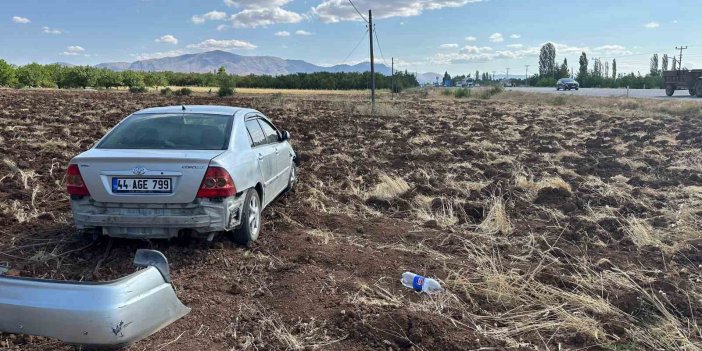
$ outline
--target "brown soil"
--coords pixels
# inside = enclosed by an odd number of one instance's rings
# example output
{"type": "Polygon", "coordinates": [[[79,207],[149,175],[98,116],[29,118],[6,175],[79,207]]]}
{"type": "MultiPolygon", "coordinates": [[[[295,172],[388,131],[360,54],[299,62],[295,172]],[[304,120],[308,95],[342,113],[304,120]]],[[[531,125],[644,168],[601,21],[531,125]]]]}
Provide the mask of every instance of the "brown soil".
{"type": "MultiPolygon", "coordinates": [[[[392,106],[384,101],[383,116],[368,116],[358,108],[362,97],[322,97],[240,96],[224,99],[205,96],[179,97],[101,92],[34,91],[0,90],[0,265],[10,266],[10,274],[43,278],[104,281],[133,272],[131,261],[136,248],[157,248],[169,258],[177,294],[193,312],[158,333],[128,348],[135,350],[251,349],[430,350],[582,348],[595,349],[700,349],[702,254],[701,219],[702,187],[702,121],[688,116],[629,111],[625,115],[614,109],[568,108],[507,102],[438,100],[404,95],[392,106]],[[249,248],[238,247],[222,236],[209,246],[199,241],[82,241],[75,232],[62,181],[68,159],[87,148],[123,117],[141,108],[177,104],[220,104],[256,107],[292,134],[292,143],[300,155],[300,183],[296,191],[277,200],[265,212],[261,239],[249,248]],[[406,270],[439,278],[448,291],[435,297],[418,294],[401,286],[398,278],[406,270]],[[404,179],[410,188],[388,197],[374,192],[383,174],[404,179]],[[570,188],[540,180],[560,177],[570,188]],[[520,185],[519,176],[529,179],[529,185],[520,185]]],[[[0,348],[16,350],[71,349],[56,340],[0,333],[0,348]]]]}

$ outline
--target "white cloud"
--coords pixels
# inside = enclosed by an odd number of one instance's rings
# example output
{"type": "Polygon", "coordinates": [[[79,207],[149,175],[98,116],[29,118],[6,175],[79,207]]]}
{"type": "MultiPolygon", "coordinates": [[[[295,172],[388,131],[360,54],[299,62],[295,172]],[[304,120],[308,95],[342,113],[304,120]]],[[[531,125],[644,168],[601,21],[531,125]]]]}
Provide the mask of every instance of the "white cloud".
{"type": "Polygon", "coordinates": [[[499,50],[495,51],[489,47],[484,47],[466,46],[461,49],[459,53],[438,53],[429,58],[430,63],[439,65],[454,64],[460,64],[482,62],[486,62],[501,59],[517,59],[525,57],[533,57],[538,56],[539,51],[539,47],[531,47],[519,50],[499,50]]]}
{"type": "Polygon", "coordinates": [[[305,36],[309,36],[313,34],[312,33],[304,30],[298,30],[294,33],[297,35],[305,36]]]}
{"type": "Polygon", "coordinates": [[[597,47],[593,49],[595,53],[602,54],[609,56],[620,55],[629,55],[633,53],[625,47],[621,45],[608,44],[597,47]]]}
{"type": "Polygon", "coordinates": [[[660,24],[654,21],[645,24],[645,28],[652,29],[654,29],[660,27],[660,24]]]}
{"type": "Polygon", "coordinates": [[[211,21],[220,20],[224,20],[227,18],[227,14],[225,12],[217,11],[211,11],[202,15],[196,15],[192,16],[191,21],[196,24],[201,24],[209,20],[211,21]]]}
{"type": "Polygon", "coordinates": [[[222,31],[227,30],[230,26],[223,24],[221,24],[216,27],[216,28],[218,31],[222,31]]]}
{"type": "Polygon", "coordinates": [[[458,48],[459,45],[455,43],[445,43],[447,44],[443,44],[439,45],[439,48],[443,49],[447,49],[458,48]]]}
{"type": "Polygon", "coordinates": [[[476,41],[477,39],[476,37],[472,36],[469,36],[465,37],[465,40],[468,41],[476,41]]]}
{"type": "Polygon", "coordinates": [[[178,44],[178,39],[176,38],[172,35],[168,34],[169,35],[164,35],[159,38],[155,39],[155,42],[160,43],[164,43],[171,44],[175,45],[178,44]]]}
{"type": "Polygon", "coordinates": [[[516,48],[516,49],[524,47],[523,46],[523,44],[510,44],[508,45],[507,46],[507,47],[512,48],[516,48]]]}
{"type": "Polygon", "coordinates": [[[250,8],[248,9],[261,8],[273,8],[280,7],[292,1],[290,0],[224,0],[224,3],[228,6],[233,7],[250,8]]]}
{"type": "Polygon", "coordinates": [[[291,35],[290,32],[286,31],[281,31],[277,32],[273,35],[280,37],[287,37],[291,35]]]}
{"type": "Polygon", "coordinates": [[[50,27],[45,26],[43,27],[42,28],[42,32],[48,34],[53,34],[55,35],[62,34],[62,31],[58,29],[54,28],[50,28],[50,27]]]}
{"type": "Polygon", "coordinates": [[[510,38],[514,39],[518,39],[522,37],[521,36],[520,34],[512,34],[511,33],[510,38]]]}
{"type": "Polygon", "coordinates": [[[67,51],[62,52],[62,55],[71,56],[75,56],[81,54],[82,54],[86,51],[85,50],[83,47],[75,45],[76,46],[68,46],[66,50],[67,51]]]}
{"type": "Polygon", "coordinates": [[[179,50],[174,50],[162,52],[135,54],[133,54],[129,55],[131,56],[138,60],[143,60],[156,59],[166,57],[170,57],[177,56],[187,53],[182,50],[178,49],[179,50]]]}
{"type": "Polygon", "coordinates": [[[13,22],[16,23],[22,24],[26,24],[31,22],[31,20],[25,17],[15,16],[13,16],[12,19],[13,22]]]}
{"type": "MultiPolygon", "coordinates": [[[[386,0],[382,1],[372,0],[355,0],[354,3],[359,10],[365,16],[368,9],[372,8],[374,19],[383,19],[393,17],[407,17],[420,15],[423,11],[430,10],[435,10],[443,8],[455,8],[464,6],[470,3],[479,2],[483,0],[386,0]]],[[[334,23],[344,21],[363,21],[348,0],[326,0],[312,8],[312,12],[324,23],[334,23]]]]}
{"type": "Polygon", "coordinates": [[[468,45],[461,48],[460,53],[465,53],[463,54],[472,53],[482,53],[492,51],[494,50],[490,47],[480,47],[468,45]]]}
{"type": "Polygon", "coordinates": [[[672,23],[677,24],[678,22],[678,20],[673,20],[672,23]]]}
{"type": "Polygon", "coordinates": [[[504,39],[501,33],[494,33],[489,36],[489,40],[492,42],[503,42],[504,40],[504,39]]]}
{"type": "Polygon", "coordinates": [[[230,19],[234,28],[249,28],[264,27],[270,25],[281,23],[298,23],[303,20],[303,16],[297,13],[279,8],[257,8],[255,9],[247,9],[235,14],[231,16],[230,19]]]}
{"type": "Polygon", "coordinates": [[[187,45],[187,48],[192,49],[207,50],[205,51],[214,50],[239,49],[247,50],[251,50],[257,48],[257,46],[245,41],[235,40],[223,40],[209,39],[196,44],[191,44],[187,45]]]}

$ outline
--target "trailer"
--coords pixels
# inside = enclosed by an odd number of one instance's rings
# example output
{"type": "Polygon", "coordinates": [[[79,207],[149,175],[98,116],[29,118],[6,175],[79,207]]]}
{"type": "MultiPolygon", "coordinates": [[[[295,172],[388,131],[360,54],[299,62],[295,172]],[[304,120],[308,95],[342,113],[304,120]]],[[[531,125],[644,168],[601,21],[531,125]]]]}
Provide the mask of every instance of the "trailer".
{"type": "Polygon", "coordinates": [[[663,80],[667,96],[672,96],[676,90],[688,90],[689,94],[692,96],[702,97],[702,69],[690,70],[685,69],[681,70],[663,71],[663,80]]]}

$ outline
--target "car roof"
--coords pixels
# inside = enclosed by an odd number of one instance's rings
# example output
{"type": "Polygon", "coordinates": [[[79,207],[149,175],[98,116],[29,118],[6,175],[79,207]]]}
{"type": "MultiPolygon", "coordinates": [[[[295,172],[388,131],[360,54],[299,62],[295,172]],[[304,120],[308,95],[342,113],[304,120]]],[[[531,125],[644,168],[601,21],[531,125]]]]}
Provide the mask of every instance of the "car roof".
{"type": "Polygon", "coordinates": [[[173,106],[155,107],[139,110],[133,114],[160,113],[182,113],[203,114],[226,115],[232,116],[239,112],[247,113],[256,111],[252,109],[231,106],[209,105],[175,105],[173,106]]]}

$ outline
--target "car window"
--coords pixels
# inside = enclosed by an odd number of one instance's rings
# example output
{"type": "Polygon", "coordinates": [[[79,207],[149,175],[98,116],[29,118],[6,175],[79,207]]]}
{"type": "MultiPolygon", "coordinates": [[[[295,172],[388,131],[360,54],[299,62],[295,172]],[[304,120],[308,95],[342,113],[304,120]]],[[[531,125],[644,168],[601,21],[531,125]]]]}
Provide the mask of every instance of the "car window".
{"type": "Polygon", "coordinates": [[[269,143],[275,143],[279,142],[279,138],[277,130],[269,123],[265,120],[262,119],[258,119],[259,122],[264,133],[266,137],[266,142],[269,143]]]}
{"type": "Polygon", "coordinates": [[[254,118],[245,122],[248,131],[252,141],[252,146],[257,146],[266,143],[265,135],[262,130],[260,126],[254,118]]]}
{"type": "Polygon", "coordinates": [[[198,114],[136,114],[128,118],[116,127],[98,144],[97,148],[102,149],[160,149],[183,150],[223,150],[227,148],[231,132],[232,120],[231,116],[198,114]]]}

